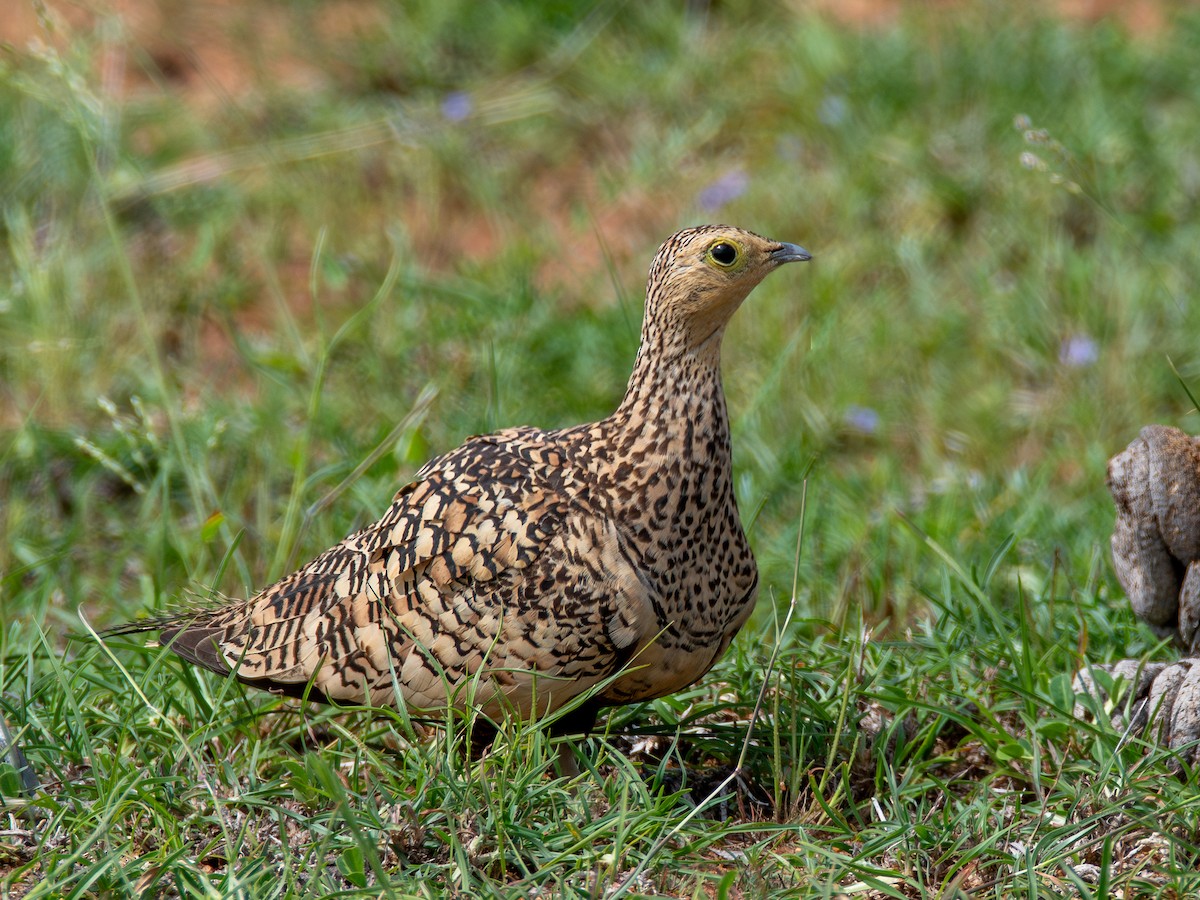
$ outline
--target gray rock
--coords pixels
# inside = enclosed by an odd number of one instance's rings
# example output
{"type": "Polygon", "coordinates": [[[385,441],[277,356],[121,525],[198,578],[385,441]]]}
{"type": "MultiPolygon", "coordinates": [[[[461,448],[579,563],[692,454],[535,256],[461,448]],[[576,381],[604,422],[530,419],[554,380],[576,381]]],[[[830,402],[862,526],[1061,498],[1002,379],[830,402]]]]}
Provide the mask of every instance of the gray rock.
{"type": "Polygon", "coordinates": [[[1194,649],[1200,624],[1200,574],[1191,565],[1200,560],[1200,442],[1178,430],[1153,424],[1142,429],[1137,439],[1109,462],[1107,482],[1118,511],[1111,543],[1115,573],[1125,590],[1135,613],[1162,637],[1172,637],[1178,646],[1189,652],[1194,649]]]}

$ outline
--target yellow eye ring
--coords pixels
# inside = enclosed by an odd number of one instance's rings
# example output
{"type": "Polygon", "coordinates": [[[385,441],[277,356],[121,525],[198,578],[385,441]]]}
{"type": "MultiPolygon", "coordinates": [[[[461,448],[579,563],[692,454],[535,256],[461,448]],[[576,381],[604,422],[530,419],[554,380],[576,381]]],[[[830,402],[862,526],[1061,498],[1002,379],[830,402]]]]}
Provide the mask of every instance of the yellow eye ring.
{"type": "Polygon", "coordinates": [[[707,255],[710,260],[721,268],[731,268],[737,264],[742,254],[741,247],[736,243],[727,239],[719,239],[708,246],[707,255]]]}

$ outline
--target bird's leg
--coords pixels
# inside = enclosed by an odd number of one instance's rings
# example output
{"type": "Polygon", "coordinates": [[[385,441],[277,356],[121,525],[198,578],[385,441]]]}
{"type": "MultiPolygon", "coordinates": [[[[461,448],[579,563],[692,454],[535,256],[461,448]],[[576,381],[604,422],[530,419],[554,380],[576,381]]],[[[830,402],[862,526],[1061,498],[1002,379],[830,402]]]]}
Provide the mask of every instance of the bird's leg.
{"type": "Polygon", "coordinates": [[[564,740],[559,745],[557,759],[555,765],[558,776],[564,778],[576,778],[581,774],[576,757],[576,744],[574,740],[564,740]]]}
{"type": "Polygon", "coordinates": [[[576,757],[577,739],[585,738],[594,728],[600,706],[596,701],[588,701],[576,709],[562,716],[550,726],[550,734],[555,737],[570,736],[570,740],[564,740],[559,744],[557,760],[555,766],[557,772],[560,777],[574,778],[579,775],[580,771],[576,757]]]}
{"type": "Polygon", "coordinates": [[[497,734],[497,727],[481,714],[474,716],[469,725],[469,756],[472,761],[478,761],[495,741],[497,734]]]}

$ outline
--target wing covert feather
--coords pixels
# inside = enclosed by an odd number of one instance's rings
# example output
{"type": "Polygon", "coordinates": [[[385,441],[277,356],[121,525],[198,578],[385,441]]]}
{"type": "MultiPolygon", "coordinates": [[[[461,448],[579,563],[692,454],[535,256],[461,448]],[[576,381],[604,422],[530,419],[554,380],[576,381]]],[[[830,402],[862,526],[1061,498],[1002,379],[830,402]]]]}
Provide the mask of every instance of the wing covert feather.
{"type": "Polygon", "coordinates": [[[495,714],[504,705],[546,711],[612,673],[615,661],[627,658],[654,620],[646,585],[622,553],[617,527],[591,508],[586,484],[558,446],[540,439],[544,433],[529,428],[475,438],[423,468],[412,483],[399,490],[382,518],[314,559],[308,565],[247,601],[177,633],[175,649],[210,669],[235,671],[240,680],[286,693],[347,701],[391,702],[397,683],[408,704],[424,709],[446,705],[447,689],[470,681],[483,667],[490,676],[477,682],[474,703],[495,714]]]}

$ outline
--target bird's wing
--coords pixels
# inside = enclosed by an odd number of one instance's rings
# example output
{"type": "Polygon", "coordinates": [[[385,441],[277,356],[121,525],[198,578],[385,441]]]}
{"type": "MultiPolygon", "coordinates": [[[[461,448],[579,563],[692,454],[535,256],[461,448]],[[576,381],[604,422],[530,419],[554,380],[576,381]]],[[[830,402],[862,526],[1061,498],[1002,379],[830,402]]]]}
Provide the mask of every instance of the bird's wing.
{"type": "Polygon", "coordinates": [[[582,473],[565,458],[563,448],[535,429],[514,429],[474,439],[426,465],[397,495],[380,521],[354,534],[257,596],[163,631],[162,642],[192,662],[266,689],[320,699],[390,703],[397,688],[411,706],[433,710],[453,699],[495,711],[504,705],[545,712],[617,670],[654,624],[652,589],[625,552],[616,526],[592,510],[582,473]],[[455,690],[476,690],[476,697],[452,698],[455,690]]]}

